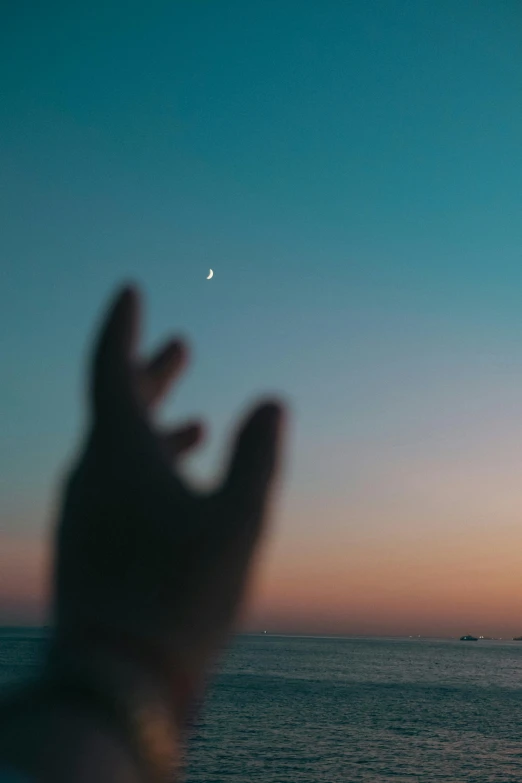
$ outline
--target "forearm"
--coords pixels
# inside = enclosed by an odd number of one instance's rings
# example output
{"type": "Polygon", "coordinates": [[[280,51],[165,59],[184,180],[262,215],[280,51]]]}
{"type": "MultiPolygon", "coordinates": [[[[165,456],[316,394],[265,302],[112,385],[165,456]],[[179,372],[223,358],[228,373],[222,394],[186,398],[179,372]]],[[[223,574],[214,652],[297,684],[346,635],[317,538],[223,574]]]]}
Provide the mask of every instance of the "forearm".
{"type": "Polygon", "coordinates": [[[34,776],[41,783],[137,783],[144,783],[125,741],[116,728],[101,714],[82,706],[70,704],[54,699],[39,700],[32,698],[29,687],[15,702],[6,702],[0,706],[0,765],[10,765],[21,771],[34,776]]]}

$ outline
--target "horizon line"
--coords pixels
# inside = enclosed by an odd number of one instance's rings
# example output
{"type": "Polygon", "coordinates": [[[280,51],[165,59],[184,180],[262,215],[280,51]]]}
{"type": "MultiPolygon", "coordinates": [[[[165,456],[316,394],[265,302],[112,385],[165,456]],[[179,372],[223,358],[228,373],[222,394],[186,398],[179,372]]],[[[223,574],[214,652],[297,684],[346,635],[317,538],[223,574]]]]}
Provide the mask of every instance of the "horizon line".
{"type": "MultiPolygon", "coordinates": [[[[230,638],[241,636],[264,636],[294,638],[346,639],[356,638],[362,639],[462,639],[459,636],[414,634],[410,635],[400,634],[336,634],[306,633],[301,634],[280,632],[271,632],[267,630],[265,631],[242,631],[232,634],[230,638]]],[[[0,625],[0,632],[8,630],[51,630],[53,626],[47,625],[20,625],[9,624],[5,625],[0,625]]],[[[477,639],[484,641],[506,641],[521,640],[514,637],[494,637],[478,636],[477,639]]],[[[471,634],[462,634],[465,636],[471,634]]]]}

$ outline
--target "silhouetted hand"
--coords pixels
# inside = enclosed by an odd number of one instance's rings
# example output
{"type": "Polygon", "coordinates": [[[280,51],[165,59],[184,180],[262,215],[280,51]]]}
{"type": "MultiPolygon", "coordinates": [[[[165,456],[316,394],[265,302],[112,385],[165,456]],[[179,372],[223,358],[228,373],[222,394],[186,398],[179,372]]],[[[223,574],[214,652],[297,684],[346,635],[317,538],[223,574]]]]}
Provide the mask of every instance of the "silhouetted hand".
{"type": "Polygon", "coordinates": [[[266,402],[253,411],[239,431],[224,481],[214,492],[196,492],[178,474],[175,467],[181,455],[200,441],[204,430],[199,422],[168,432],[159,432],[150,414],[187,363],[187,346],[173,339],[148,361],[139,361],[136,354],[139,331],[139,292],[129,286],[120,293],[109,312],[96,345],[90,388],[91,424],[84,452],[67,480],[63,513],[57,529],[54,577],[54,603],[57,638],[69,644],[88,644],[89,638],[125,639],[130,648],[145,649],[155,656],[174,683],[198,682],[212,658],[233,628],[253,556],[264,526],[270,490],[277,472],[283,407],[275,402],[266,402]]]}

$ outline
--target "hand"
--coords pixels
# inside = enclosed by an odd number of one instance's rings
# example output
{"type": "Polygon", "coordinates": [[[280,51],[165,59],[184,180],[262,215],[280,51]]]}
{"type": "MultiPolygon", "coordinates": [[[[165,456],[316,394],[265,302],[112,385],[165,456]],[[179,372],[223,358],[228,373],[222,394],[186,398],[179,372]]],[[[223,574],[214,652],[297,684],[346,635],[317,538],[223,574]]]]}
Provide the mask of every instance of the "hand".
{"type": "Polygon", "coordinates": [[[149,650],[174,679],[198,681],[211,659],[233,629],[256,547],[265,526],[269,496],[278,469],[283,408],[278,402],[266,402],[253,411],[239,431],[224,482],[214,491],[203,494],[188,486],[175,469],[182,454],[202,440],[203,429],[200,422],[162,433],[154,425],[151,414],[187,362],[187,346],[180,340],[169,341],[150,361],[139,361],[136,355],[139,329],[140,294],[129,286],[120,293],[109,312],[95,348],[90,387],[91,426],[84,451],[67,480],[62,517],[58,525],[55,550],[54,595],[56,638],[64,643],[84,645],[90,637],[125,638],[133,648],[149,650]]]}

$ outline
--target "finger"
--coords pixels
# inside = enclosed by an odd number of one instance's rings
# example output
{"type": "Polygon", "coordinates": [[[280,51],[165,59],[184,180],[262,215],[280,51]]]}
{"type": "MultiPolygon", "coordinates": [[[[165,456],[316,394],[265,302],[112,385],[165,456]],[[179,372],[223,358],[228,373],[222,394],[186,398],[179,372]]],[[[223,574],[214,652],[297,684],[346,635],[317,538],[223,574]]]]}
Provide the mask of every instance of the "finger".
{"type": "Polygon", "coordinates": [[[234,448],[227,477],[224,482],[223,491],[228,500],[231,518],[236,518],[238,522],[258,526],[262,523],[268,493],[279,466],[284,412],[283,406],[277,402],[268,402],[256,408],[239,431],[234,448]]]}
{"type": "Polygon", "coordinates": [[[131,373],[132,361],[136,350],[139,332],[139,291],[133,286],[126,286],[118,294],[109,309],[95,346],[93,364],[92,392],[95,410],[99,413],[113,408],[131,395],[131,373]]]}
{"type": "Polygon", "coordinates": [[[169,460],[176,460],[180,455],[185,454],[197,445],[201,443],[205,436],[205,431],[203,425],[199,422],[194,422],[163,435],[162,440],[165,452],[169,460]]]}
{"type": "Polygon", "coordinates": [[[171,340],[160,349],[156,353],[141,369],[139,375],[139,384],[143,402],[148,406],[154,406],[163,398],[169,387],[186,365],[188,360],[188,349],[185,343],[179,340],[171,340]]]}

